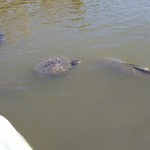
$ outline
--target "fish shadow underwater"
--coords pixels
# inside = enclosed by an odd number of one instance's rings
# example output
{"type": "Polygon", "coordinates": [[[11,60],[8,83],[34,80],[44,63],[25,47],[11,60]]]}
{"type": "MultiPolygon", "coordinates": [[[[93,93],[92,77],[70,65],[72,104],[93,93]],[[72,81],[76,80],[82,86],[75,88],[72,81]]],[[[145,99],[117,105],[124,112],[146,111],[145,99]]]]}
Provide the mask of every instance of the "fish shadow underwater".
{"type": "Polygon", "coordinates": [[[104,58],[102,59],[97,63],[96,64],[96,68],[99,69],[104,69],[110,72],[114,72],[121,75],[126,75],[134,77],[147,77],[149,76],[150,78],[150,71],[148,67],[143,67],[130,63],[117,59],[108,58],[104,58]]]}

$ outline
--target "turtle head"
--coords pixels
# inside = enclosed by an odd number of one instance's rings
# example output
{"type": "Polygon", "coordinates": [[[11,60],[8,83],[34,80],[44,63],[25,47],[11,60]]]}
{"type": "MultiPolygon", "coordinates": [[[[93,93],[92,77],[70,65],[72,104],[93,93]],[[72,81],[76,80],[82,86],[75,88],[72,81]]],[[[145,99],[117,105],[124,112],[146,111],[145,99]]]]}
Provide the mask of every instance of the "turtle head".
{"type": "Polygon", "coordinates": [[[71,66],[76,66],[80,64],[82,62],[79,60],[74,60],[72,61],[71,62],[71,66]]]}

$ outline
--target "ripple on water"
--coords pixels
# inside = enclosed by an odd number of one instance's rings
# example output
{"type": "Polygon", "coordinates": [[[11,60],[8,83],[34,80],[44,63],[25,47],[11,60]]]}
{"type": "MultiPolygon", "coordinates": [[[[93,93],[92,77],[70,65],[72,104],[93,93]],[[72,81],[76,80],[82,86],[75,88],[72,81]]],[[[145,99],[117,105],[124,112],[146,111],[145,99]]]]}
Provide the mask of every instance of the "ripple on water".
{"type": "MultiPolygon", "coordinates": [[[[124,60],[142,66],[149,66],[150,62],[150,53],[149,49],[150,45],[150,16],[150,0],[35,0],[28,0],[24,1],[14,0],[0,0],[0,23],[1,21],[0,31],[7,38],[6,43],[0,46],[0,107],[1,113],[5,114],[11,118],[22,130],[25,136],[37,150],[41,150],[53,149],[57,150],[62,149],[80,149],[84,150],[99,149],[133,149],[140,150],[145,148],[149,143],[149,129],[150,103],[149,99],[150,95],[150,84],[149,80],[142,79],[123,76],[119,73],[114,73],[110,70],[92,69],[94,63],[104,56],[124,60]],[[51,56],[66,56],[81,59],[83,63],[78,68],[62,78],[49,80],[41,80],[37,78],[32,74],[32,70],[35,64],[51,56]]],[[[0,39],[4,39],[2,35],[0,39]]]]}

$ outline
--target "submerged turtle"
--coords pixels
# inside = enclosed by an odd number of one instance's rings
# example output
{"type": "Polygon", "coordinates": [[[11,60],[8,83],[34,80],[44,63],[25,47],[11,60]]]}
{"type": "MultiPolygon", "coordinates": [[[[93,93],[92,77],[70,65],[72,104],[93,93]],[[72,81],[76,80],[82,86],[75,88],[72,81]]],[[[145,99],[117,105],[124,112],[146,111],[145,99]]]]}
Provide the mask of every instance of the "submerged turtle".
{"type": "Polygon", "coordinates": [[[150,75],[150,72],[149,68],[145,67],[141,67],[134,64],[128,63],[117,59],[105,58],[101,60],[99,64],[100,66],[100,67],[111,70],[124,73],[125,74],[131,75],[138,76],[150,75]]]}
{"type": "Polygon", "coordinates": [[[39,77],[53,77],[51,76],[58,77],[64,75],[72,68],[75,66],[79,65],[80,61],[81,62],[80,60],[76,60],[70,61],[69,59],[65,58],[49,58],[49,59],[40,63],[39,63],[34,67],[33,72],[39,77]]]}

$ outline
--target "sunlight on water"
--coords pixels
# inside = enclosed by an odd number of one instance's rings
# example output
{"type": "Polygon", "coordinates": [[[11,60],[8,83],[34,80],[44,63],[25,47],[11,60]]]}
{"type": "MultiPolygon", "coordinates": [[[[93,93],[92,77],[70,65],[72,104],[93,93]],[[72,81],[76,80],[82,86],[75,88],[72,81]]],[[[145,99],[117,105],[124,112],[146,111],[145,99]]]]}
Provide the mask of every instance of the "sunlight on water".
{"type": "Polygon", "coordinates": [[[120,150],[132,149],[141,150],[150,150],[149,129],[150,124],[149,117],[150,113],[149,106],[150,105],[149,98],[150,81],[149,76],[145,78],[125,75],[117,71],[97,67],[103,57],[108,57],[118,59],[144,67],[150,67],[150,53],[149,49],[150,45],[150,2],[147,0],[129,0],[125,1],[121,0],[43,0],[28,0],[24,1],[14,0],[1,0],[0,3],[0,104],[1,115],[7,118],[14,126],[27,140],[34,149],[39,150],[45,150],[49,149],[60,150],[81,150],[105,149],[120,150]],[[78,67],[69,71],[65,76],[58,78],[43,79],[36,77],[32,70],[36,64],[53,56],[56,57],[67,57],[71,60],[76,59],[83,61],[78,67]]]}

